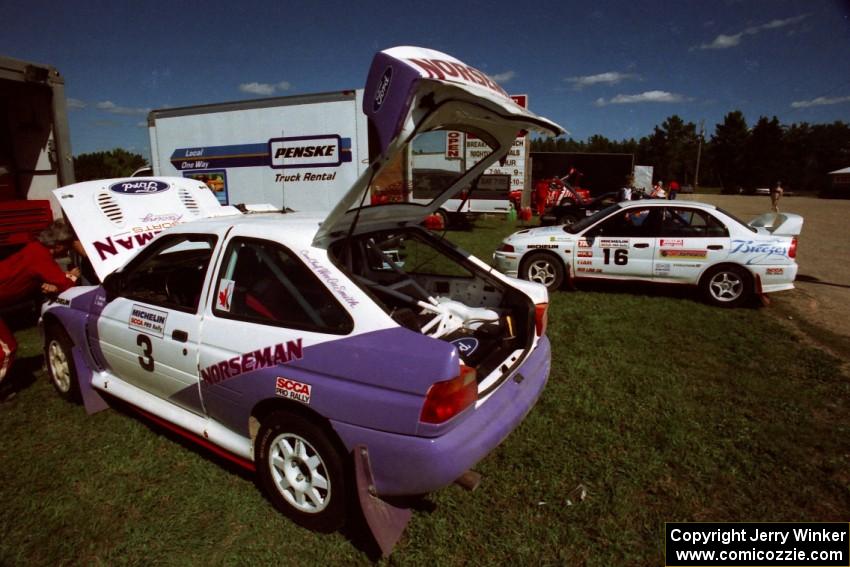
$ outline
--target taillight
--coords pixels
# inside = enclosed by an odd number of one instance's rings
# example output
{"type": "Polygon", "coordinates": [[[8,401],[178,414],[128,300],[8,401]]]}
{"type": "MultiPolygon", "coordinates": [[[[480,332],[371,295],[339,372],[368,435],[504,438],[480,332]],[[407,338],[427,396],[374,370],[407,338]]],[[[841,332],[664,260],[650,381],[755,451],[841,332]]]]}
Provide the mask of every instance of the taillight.
{"type": "Polygon", "coordinates": [[[548,322],[548,303],[535,304],[535,322],[536,332],[538,336],[542,336],[545,334],[548,322]]]}
{"type": "Polygon", "coordinates": [[[789,257],[792,258],[796,258],[797,246],[798,240],[797,242],[797,237],[793,237],[792,240],[788,253],[789,257]]]}
{"type": "Polygon", "coordinates": [[[459,375],[453,379],[434,383],[429,389],[421,412],[420,421],[437,424],[445,422],[465,409],[477,400],[477,385],[475,369],[461,364],[459,375]]]}
{"type": "Polygon", "coordinates": [[[496,250],[504,252],[515,252],[515,248],[511,245],[506,243],[504,243],[496,250]]]}

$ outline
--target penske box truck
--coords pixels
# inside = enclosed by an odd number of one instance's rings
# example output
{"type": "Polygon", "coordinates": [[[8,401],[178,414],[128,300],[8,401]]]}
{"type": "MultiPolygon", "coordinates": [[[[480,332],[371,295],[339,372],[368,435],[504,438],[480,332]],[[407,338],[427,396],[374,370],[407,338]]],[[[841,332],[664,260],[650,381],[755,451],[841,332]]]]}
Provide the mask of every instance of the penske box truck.
{"type": "MultiPolygon", "coordinates": [[[[222,204],[268,203],[276,207],[302,211],[329,211],[369,165],[368,137],[362,89],[155,110],[148,117],[152,172],[155,176],[181,176],[205,182],[222,204]]],[[[371,201],[430,202],[429,190],[432,184],[464,163],[476,163],[485,153],[480,140],[457,133],[456,137],[444,133],[445,139],[429,141],[429,146],[402,157],[394,171],[396,177],[374,185],[380,188],[371,195],[371,201]]],[[[525,164],[528,150],[525,136],[517,138],[506,161],[490,168],[462,198],[449,200],[439,212],[447,219],[455,214],[506,213],[510,208],[509,191],[523,188],[527,180],[525,164]]],[[[518,104],[525,107],[525,96],[520,94],[518,104]]]]}
{"type": "Polygon", "coordinates": [[[332,208],[368,166],[367,133],[366,118],[362,111],[362,90],[344,91],[155,110],[148,117],[153,175],[161,176],[181,176],[206,182],[222,204],[268,203],[277,207],[303,211],[326,211],[332,208]]]}

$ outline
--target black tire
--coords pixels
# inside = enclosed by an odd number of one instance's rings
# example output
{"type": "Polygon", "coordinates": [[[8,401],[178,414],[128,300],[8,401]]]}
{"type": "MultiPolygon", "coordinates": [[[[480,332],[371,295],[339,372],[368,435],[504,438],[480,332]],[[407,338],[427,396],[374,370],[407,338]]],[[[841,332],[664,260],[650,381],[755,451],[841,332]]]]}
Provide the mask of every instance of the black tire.
{"type": "Polygon", "coordinates": [[[699,285],[703,297],[707,303],[718,307],[733,308],[741,306],[749,300],[753,292],[752,278],[747,270],[734,265],[721,265],[708,270],[701,279],[699,285]]]}
{"type": "Polygon", "coordinates": [[[344,455],[326,430],[309,419],[293,413],[279,411],[264,417],[257,439],[257,480],[260,487],[275,508],[298,524],[311,530],[326,533],[336,531],[344,525],[346,517],[347,479],[344,455]]]}
{"type": "Polygon", "coordinates": [[[74,403],[81,403],[81,397],[79,381],[72,353],[73,343],[67,333],[60,324],[54,322],[47,325],[45,330],[44,355],[48,376],[55,390],[62,398],[74,403]]]}
{"type": "Polygon", "coordinates": [[[563,262],[552,254],[545,252],[536,252],[530,254],[523,259],[520,270],[520,277],[525,280],[532,281],[545,285],[550,291],[554,291],[560,288],[564,281],[566,268],[563,262]]]}

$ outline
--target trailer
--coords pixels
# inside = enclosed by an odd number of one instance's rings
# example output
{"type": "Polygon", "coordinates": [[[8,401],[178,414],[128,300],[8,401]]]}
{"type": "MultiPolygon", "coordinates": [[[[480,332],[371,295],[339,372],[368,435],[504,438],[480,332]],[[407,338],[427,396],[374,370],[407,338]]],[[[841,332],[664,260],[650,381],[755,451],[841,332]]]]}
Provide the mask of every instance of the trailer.
{"type": "Polygon", "coordinates": [[[624,187],[628,186],[630,178],[635,173],[634,166],[634,158],[633,154],[617,153],[544,152],[531,152],[532,176],[534,184],[541,179],[564,176],[572,169],[578,170],[578,178],[573,180],[574,183],[590,190],[591,195],[599,195],[616,191],[624,187]]]}
{"type": "Polygon", "coordinates": [[[343,91],[154,110],[148,116],[152,173],[156,176],[178,176],[202,181],[212,190],[221,204],[268,203],[278,208],[305,211],[329,211],[368,166],[368,148],[366,120],[362,110],[363,90],[343,91]]]}
{"type": "MultiPolygon", "coordinates": [[[[46,201],[50,201],[53,217],[61,216],[61,209],[52,194],[52,189],[75,182],[63,78],[57,70],[51,66],[0,56],[0,202],[21,201],[41,201],[46,207],[46,201]]],[[[26,205],[18,203],[10,206],[17,212],[26,205]]]]}

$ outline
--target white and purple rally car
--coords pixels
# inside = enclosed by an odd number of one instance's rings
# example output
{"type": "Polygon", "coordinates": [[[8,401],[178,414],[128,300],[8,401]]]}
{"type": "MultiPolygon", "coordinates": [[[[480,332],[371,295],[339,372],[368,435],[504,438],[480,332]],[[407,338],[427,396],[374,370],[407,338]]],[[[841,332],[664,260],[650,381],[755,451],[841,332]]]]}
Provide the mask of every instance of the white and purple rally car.
{"type": "Polygon", "coordinates": [[[550,346],[545,333],[548,298],[545,286],[509,278],[417,225],[445,201],[473,184],[490,165],[507,155],[519,130],[559,134],[560,127],[517,106],[491,78],[447,55],[427,49],[400,46],[377,54],[370,70],[365,97],[373,159],[366,172],[330,214],[246,212],[220,205],[205,185],[188,178],[140,178],[86,182],[55,191],[104,284],[68,290],[42,312],[48,373],[60,395],[83,401],[89,411],[99,410],[113,396],[254,471],[272,504],[304,526],[323,531],[337,529],[346,518],[347,494],[361,487],[375,497],[422,494],[451,484],[493,449],[525,418],[543,390],[550,368],[550,346]],[[444,151],[447,137],[460,131],[474,136],[490,149],[478,163],[447,162],[441,172],[397,167],[410,151],[444,151]],[[371,206],[369,197],[379,186],[427,184],[434,198],[429,204],[393,203],[371,206]],[[356,447],[358,471],[357,482],[347,472],[356,447]],[[367,486],[358,486],[363,471],[367,486]]]}
{"type": "Polygon", "coordinates": [[[637,280],[698,286],[707,302],[718,306],[733,307],[743,304],[753,295],[792,289],[797,270],[796,256],[797,242],[803,223],[802,217],[791,213],[762,215],[747,224],[713,205],[689,201],[641,200],[618,203],[571,224],[522,230],[506,238],[494,254],[495,266],[505,274],[540,283],[554,291],[568,280],[591,279],[637,280]]]}

